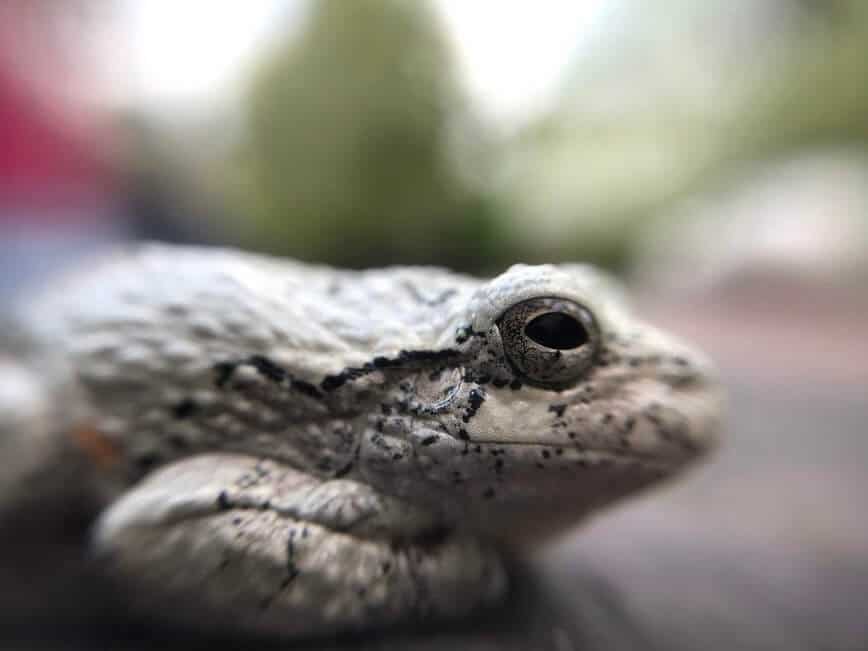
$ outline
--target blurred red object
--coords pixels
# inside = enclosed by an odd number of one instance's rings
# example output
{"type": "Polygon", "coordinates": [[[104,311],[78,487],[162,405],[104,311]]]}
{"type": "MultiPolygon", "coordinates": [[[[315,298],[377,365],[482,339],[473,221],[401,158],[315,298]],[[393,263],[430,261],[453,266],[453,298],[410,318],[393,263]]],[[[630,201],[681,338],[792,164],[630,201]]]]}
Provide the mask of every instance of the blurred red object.
{"type": "Polygon", "coordinates": [[[46,0],[6,0],[0,4],[0,228],[80,222],[109,219],[105,206],[113,196],[114,174],[108,153],[110,140],[106,117],[93,99],[98,93],[99,79],[91,62],[87,10],[97,8],[101,3],[73,0],[69,2],[46,0]]]}
{"type": "Polygon", "coordinates": [[[62,120],[62,113],[49,111],[28,89],[0,66],[0,225],[7,225],[11,222],[49,222],[98,219],[102,210],[85,211],[80,208],[87,206],[94,207],[104,204],[112,194],[112,170],[106,159],[98,154],[89,135],[62,120]]]}

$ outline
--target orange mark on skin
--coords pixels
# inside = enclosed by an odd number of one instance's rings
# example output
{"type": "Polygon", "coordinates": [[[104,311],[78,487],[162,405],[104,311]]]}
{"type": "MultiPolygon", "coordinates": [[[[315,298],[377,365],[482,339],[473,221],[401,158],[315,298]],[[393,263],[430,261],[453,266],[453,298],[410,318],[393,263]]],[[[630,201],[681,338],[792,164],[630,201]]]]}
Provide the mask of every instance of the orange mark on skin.
{"type": "Polygon", "coordinates": [[[84,426],[71,430],[70,435],[74,442],[96,466],[106,469],[115,465],[121,460],[121,451],[118,446],[93,426],[84,426]]]}

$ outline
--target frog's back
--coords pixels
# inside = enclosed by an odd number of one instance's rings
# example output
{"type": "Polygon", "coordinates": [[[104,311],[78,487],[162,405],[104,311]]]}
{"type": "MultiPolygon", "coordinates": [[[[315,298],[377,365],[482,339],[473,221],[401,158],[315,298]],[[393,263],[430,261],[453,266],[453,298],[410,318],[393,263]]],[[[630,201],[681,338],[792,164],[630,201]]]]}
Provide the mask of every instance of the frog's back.
{"type": "MultiPolygon", "coordinates": [[[[272,382],[276,377],[312,393],[325,377],[368,362],[377,355],[392,357],[407,347],[431,348],[447,321],[479,283],[473,279],[435,269],[403,268],[349,272],[232,250],[148,244],[119,249],[66,276],[21,305],[15,316],[15,342],[8,333],[5,347],[16,359],[5,384],[22,388],[21,373],[27,375],[41,406],[15,419],[50,421],[54,438],[72,438],[100,461],[114,448],[123,450],[124,484],[157,465],[204,447],[224,447],[235,431],[253,427],[264,434],[321,416],[331,407],[300,392],[287,393],[272,382]],[[229,373],[252,363],[259,374],[256,410],[241,397],[222,390],[229,373]],[[262,406],[275,401],[273,415],[262,406]],[[189,418],[194,404],[199,413],[189,418]]],[[[17,433],[6,441],[21,437],[21,423],[4,428],[17,433]]]]}
{"type": "Polygon", "coordinates": [[[149,360],[185,364],[257,352],[277,355],[300,375],[317,375],[370,359],[373,352],[392,353],[413,343],[414,333],[421,346],[450,314],[450,306],[458,306],[479,281],[438,269],[397,268],[360,272],[350,272],[225,249],[168,246],[151,244],[121,249],[66,277],[21,307],[19,320],[33,337],[76,358],[97,362],[106,358],[123,366],[149,360]]]}

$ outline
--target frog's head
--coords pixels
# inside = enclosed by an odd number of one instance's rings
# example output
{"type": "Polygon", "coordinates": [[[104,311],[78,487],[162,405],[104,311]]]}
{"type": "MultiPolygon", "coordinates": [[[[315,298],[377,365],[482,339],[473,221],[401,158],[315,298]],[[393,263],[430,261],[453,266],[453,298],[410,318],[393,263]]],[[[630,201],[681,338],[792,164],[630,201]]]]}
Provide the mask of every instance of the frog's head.
{"type": "Polygon", "coordinates": [[[534,266],[518,265],[472,291],[460,292],[434,319],[440,329],[427,349],[403,351],[403,361],[380,360],[402,389],[397,400],[383,405],[373,434],[361,447],[368,479],[410,499],[421,500],[461,513],[484,529],[508,536],[570,524],[597,508],[678,472],[713,446],[718,426],[721,399],[709,361],[690,348],[633,317],[624,305],[619,288],[608,278],[584,265],[534,266]]]}

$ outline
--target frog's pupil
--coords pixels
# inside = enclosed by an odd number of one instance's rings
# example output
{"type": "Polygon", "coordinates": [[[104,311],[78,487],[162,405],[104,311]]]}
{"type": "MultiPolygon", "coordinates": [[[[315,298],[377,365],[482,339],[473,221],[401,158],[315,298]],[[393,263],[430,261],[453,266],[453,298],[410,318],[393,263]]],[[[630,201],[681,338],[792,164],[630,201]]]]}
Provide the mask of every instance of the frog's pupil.
{"type": "Polygon", "coordinates": [[[577,348],[588,342],[588,333],[581,323],[572,317],[560,312],[549,312],[536,317],[525,326],[525,334],[531,339],[537,343],[548,348],[560,350],[567,350],[577,348]]]}

